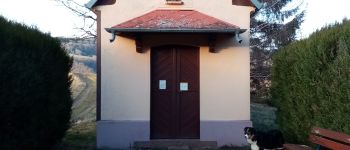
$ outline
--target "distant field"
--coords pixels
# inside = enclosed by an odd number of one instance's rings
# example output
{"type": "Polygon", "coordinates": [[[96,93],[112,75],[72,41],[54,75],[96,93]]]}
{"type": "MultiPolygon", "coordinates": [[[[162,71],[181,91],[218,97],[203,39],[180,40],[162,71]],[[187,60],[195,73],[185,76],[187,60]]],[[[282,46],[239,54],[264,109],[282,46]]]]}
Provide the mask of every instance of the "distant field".
{"type": "Polygon", "coordinates": [[[77,63],[79,63],[84,64],[84,65],[92,70],[92,72],[96,72],[96,56],[90,56],[74,55],[70,55],[74,58],[74,62],[77,63]]]}
{"type": "Polygon", "coordinates": [[[73,100],[72,113],[71,120],[73,123],[91,121],[95,121],[96,115],[96,74],[84,74],[74,73],[73,75],[74,79],[72,85],[72,92],[73,100]]]}
{"type": "Polygon", "coordinates": [[[72,54],[71,56],[75,57],[74,58],[74,60],[83,61],[96,61],[96,56],[95,55],[93,56],[85,56],[72,54]]]}

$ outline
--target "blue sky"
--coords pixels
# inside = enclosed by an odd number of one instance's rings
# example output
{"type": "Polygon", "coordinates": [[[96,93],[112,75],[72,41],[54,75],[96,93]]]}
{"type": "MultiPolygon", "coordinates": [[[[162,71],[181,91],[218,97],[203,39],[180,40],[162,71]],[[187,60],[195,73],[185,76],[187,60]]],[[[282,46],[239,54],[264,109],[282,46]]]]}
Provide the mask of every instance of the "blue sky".
{"type": "MultiPolygon", "coordinates": [[[[0,15],[4,16],[9,19],[24,23],[28,25],[33,25],[38,27],[41,31],[46,32],[50,32],[52,36],[63,36],[68,37],[80,34],[74,28],[79,26],[80,19],[75,16],[68,10],[53,0],[21,0],[19,6],[19,1],[13,0],[0,0],[0,15]]],[[[305,21],[301,27],[300,36],[304,38],[314,31],[328,24],[331,24],[337,21],[341,21],[344,17],[350,18],[350,12],[348,7],[350,6],[350,0],[334,0],[330,1],[322,0],[305,0],[306,5],[306,12],[305,21]]],[[[77,0],[82,3],[85,3],[89,0],[77,0]]]]}

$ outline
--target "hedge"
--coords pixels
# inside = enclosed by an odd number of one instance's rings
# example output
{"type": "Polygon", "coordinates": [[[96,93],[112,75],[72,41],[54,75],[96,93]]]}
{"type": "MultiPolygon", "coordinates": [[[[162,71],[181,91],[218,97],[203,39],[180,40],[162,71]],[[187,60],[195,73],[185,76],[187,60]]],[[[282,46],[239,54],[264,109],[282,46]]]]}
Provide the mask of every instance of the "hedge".
{"type": "Polygon", "coordinates": [[[350,21],[344,20],[342,24],[337,23],[326,27],[314,33],[307,39],[301,40],[291,44],[277,52],[273,58],[272,81],[272,93],[273,103],[277,108],[277,121],[287,141],[308,144],[308,134],[312,126],[317,126],[345,133],[350,134],[350,21]]]}
{"type": "Polygon", "coordinates": [[[12,150],[21,149],[32,150],[49,149],[63,137],[66,130],[68,129],[72,102],[70,89],[71,81],[69,74],[72,63],[72,60],[64,49],[61,48],[59,41],[48,34],[42,33],[34,27],[29,27],[22,24],[12,22],[0,16],[0,120],[0,150],[12,150]]]}

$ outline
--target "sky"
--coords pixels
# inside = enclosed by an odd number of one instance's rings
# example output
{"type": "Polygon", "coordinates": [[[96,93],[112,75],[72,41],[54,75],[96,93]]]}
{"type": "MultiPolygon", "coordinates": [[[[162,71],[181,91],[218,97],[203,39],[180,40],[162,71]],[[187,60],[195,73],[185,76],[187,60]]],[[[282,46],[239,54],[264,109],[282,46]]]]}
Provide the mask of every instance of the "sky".
{"type": "MultiPolygon", "coordinates": [[[[58,37],[56,36],[65,37],[71,37],[75,35],[81,35],[75,27],[80,27],[82,20],[76,16],[69,10],[61,4],[53,0],[0,0],[0,15],[5,17],[5,18],[31,26],[35,26],[45,33],[49,33],[53,36],[58,37]]],[[[77,0],[84,4],[88,2],[88,0],[77,0]]]]}
{"type": "MultiPolygon", "coordinates": [[[[12,20],[26,24],[30,26],[34,26],[38,27],[42,31],[47,33],[49,32],[52,36],[69,37],[80,35],[80,33],[75,28],[81,25],[81,20],[73,14],[66,8],[53,0],[0,0],[0,14],[10,20],[12,20]]],[[[306,38],[309,34],[322,27],[328,24],[331,24],[335,22],[341,22],[345,17],[350,18],[350,13],[349,8],[350,4],[350,0],[334,0],[330,1],[326,0],[305,0],[306,5],[306,14],[304,20],[304,22],[301,26],[300,35],[301,38],[306,38]]],[[[77,2],[86,3],[90,0],[78,0],[77,2]]]]}

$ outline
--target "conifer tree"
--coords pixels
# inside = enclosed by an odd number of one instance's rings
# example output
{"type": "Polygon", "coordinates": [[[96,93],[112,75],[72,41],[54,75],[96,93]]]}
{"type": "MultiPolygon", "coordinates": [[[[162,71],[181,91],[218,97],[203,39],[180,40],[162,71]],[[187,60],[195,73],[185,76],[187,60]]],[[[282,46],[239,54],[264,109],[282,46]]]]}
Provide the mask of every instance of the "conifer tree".
{"type": "Polygon", "coordinates": [[[304,13],[302,9],[303,1],[299,0],[260,0],[263,5],[263,7],[259,10],[257,12],[251,19],[251,37],[250,41],[251,49],[251,95],[252,99],[269,99],[270,97],[271,75],[270,71],[272,64],[271,58],[273,54],[281,48],[296,40],[299,27],[303,21],[304,13]]]}
{"type": "Polygon", "coordinates": [[[49,34],[45,34],[33,27],[29,27],[22,24],[12,22],[0,16],[0,99],[0,150],[45,150],[49,149],[56,143],[63,138],[65,132],[69,127],[72,102],[70,88],[71,82],[71,78],[69,74],[72,64],[72,60],[66,51],[62,48],[58,39],[52,38],[49,34]]]}

